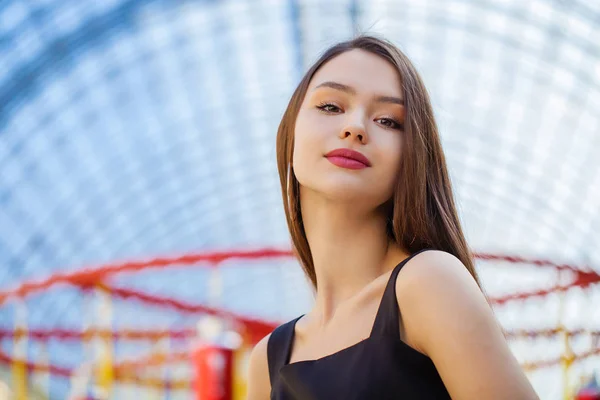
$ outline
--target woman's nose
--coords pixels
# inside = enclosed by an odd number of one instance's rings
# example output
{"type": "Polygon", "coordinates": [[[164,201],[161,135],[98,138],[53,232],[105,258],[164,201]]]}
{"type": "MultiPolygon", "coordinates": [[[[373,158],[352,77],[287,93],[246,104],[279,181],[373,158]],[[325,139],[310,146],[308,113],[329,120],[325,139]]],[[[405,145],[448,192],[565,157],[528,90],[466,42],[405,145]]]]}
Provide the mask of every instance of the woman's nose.
{"type": "Polygon", "coordinates": [[[362,144],[367,144],[368,138],[364,123],[357,118],[346,124],[344,128],[340,131],[340,139],[356,140],[362,144]]]}

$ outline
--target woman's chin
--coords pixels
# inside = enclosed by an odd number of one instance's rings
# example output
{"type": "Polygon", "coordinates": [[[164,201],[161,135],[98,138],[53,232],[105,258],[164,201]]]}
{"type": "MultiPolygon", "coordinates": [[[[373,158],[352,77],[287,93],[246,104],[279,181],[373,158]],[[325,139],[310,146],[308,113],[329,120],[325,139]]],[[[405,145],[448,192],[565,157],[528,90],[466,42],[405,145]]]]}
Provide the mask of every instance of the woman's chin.
{"type": "Polygon", "coordinates": [[[372,203],[375,208],[379,203],[379,198],[384,198],[384,196],[377,196],[378,191],[364,184],[360,184],[356,182],[338,182],[329,182],[326,184],[319,185],[320,187],[313,190],[323,197],[331,201],[342,203],[351,203],[357,205],[362,204],[367,205],[372,203]]]}

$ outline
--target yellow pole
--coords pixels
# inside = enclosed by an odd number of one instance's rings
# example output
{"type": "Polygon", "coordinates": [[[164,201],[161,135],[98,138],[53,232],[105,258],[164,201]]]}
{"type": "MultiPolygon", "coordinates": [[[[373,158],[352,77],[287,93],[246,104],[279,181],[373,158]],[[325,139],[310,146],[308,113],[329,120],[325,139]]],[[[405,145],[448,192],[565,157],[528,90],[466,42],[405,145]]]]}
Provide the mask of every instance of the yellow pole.
{"type": "Polygon", "coordinates": [[[15,334],[13,342],[13,363],[11,368],[13,384],[13,395],[15,400],[28,400],[28,380],[26,363],[28,342],[27,333],[27,310],[24,302],[20,300],[15,303],[15,334]]]}
{"type": "Polygon", "coordinates": [[[250,339],[251,339],[250,335],[245,326],[236,324],[230,328],[234,329],[238,336],[239,341],[237,344],[233,354],[233,375],[232,379],[233,387],[233,400],[244,400],[247,396],[247,372],[250,354],[253,347],[250,339]]]}
{"type": "Polygon", "coordinates": [[[96,352],[96,385],[99,390],[99,397],[106,399],[110,397],[114,379],[113,360],[113,348],[112,337],[110,336],[112,321],[112,297],[109,291],[105,286],[98,284],[95,291],[97,325],[95,326],[103,333],[98,333],[94,339],[96,352]]]}
{"type": "Polygon", "coordinates": [[[563,331],[563,336],[565,352],[561,360],[563,375],[563,382],[564,386],[563,397],[564,400],[573,400],[573,393],[572,388],[570,384],[570,368],[574,360],[574,354],[570,345],[570,336],[567,330],[562,326],[560,327],[563,331]]]}
{"type": "MultiPolygon", "coordinates": [[[[573,361],[574,357],[570,344],[570,336],[566,328],[563,323],[564,319],[565,299],[566,296],[565,291],[561,291],[559,301],[558,328],[562,335],[563,344],[564,348],[564,352],[561,358],[561,364],[563,383],[563,400],[572,400],[572,392],[570,382],[570,367],[573,361]]],[[[560,271],[558,275],[559,283],[562,283],[563,279],[561,279],[563,274],[560,271]]]]}
{"type": "Polygon", "coordinates": [[[247,379],[246,379],[248,364],[251,348],[245,340],[244,342],[238,349],[234,350],[233,379],[233,400],[242,400],[246,398],[247,392],[247,379]]]}
{"type": "MultiPolygon", "coordinates": [[[[82,345],[84,353],[84,360],[80,367],[75,371],[72,377],[71,390],[74,399],[78,396],[85,396],[93,382],[96,367],[95,364],[95,350],[94,345],[95,335],[94,330],[96,329],[94,293],[86,290],[84,292],[82,320],[83,330],[82,345]]],[[[72,400],[70,396],[69,400],[72,400]]]]}
{"type": "MultiPolygon", "coordinates": [[[[155,373],[159,386],[154,390],[150,389],[155,396],[154,397],[158,400],[162,399],[169,398],[169,394],[167,393],[167,389],[163,383],[166,378],[169,377],[168,371],[170,366],[163,364],[157,366],[155,373]]],[[[170,338],[168,334],[166,334],[159,338],[155,345],[156,353],[159,354],[169,354],[171,348],[170,343],[170,338]]]]}

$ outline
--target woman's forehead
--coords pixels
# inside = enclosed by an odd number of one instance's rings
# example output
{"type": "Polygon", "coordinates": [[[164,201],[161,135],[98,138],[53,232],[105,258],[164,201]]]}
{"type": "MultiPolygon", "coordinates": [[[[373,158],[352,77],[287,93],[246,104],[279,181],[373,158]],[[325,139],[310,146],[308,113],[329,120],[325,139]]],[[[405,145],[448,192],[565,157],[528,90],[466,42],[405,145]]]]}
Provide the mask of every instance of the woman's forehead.
{"type": "Polygon", "coordinates": [[[385,59],[375,54],[362,50],[355,49],[341,54],[326,62],[314,75],[309,86],[309,91],[314,90],[325,82],[335,82],[352,88],[358,93],[384,95],[391,96],[402,97],[401,82],[399,73],[393,65],[385,59]]]}

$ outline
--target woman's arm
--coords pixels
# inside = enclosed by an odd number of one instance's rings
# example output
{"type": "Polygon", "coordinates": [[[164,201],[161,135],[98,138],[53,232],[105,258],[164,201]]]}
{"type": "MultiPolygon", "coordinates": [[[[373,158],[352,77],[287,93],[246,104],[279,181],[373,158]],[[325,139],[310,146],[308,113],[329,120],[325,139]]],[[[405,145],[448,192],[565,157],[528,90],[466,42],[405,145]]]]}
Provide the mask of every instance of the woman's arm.
{"type": "Polygon", "coordinates": [[[461,261],[449,253],[438,251],[427,251],[417,256],[403,268],[396,283],[397,297],[408,344],[430,357],[434,363],[451,397],[458,400],[501,399],[522,400],[539,399],[509,348],[501,329],[480,289],[461,261]]]}
{"type": "Polygon", "coordinates": [[[250,355],[247,380],[247,400],[268,400],[270,397],[270,390],[271,392],[267,355],[267,345],[270,334],[265,337],[255,346],[250,355]]]}

